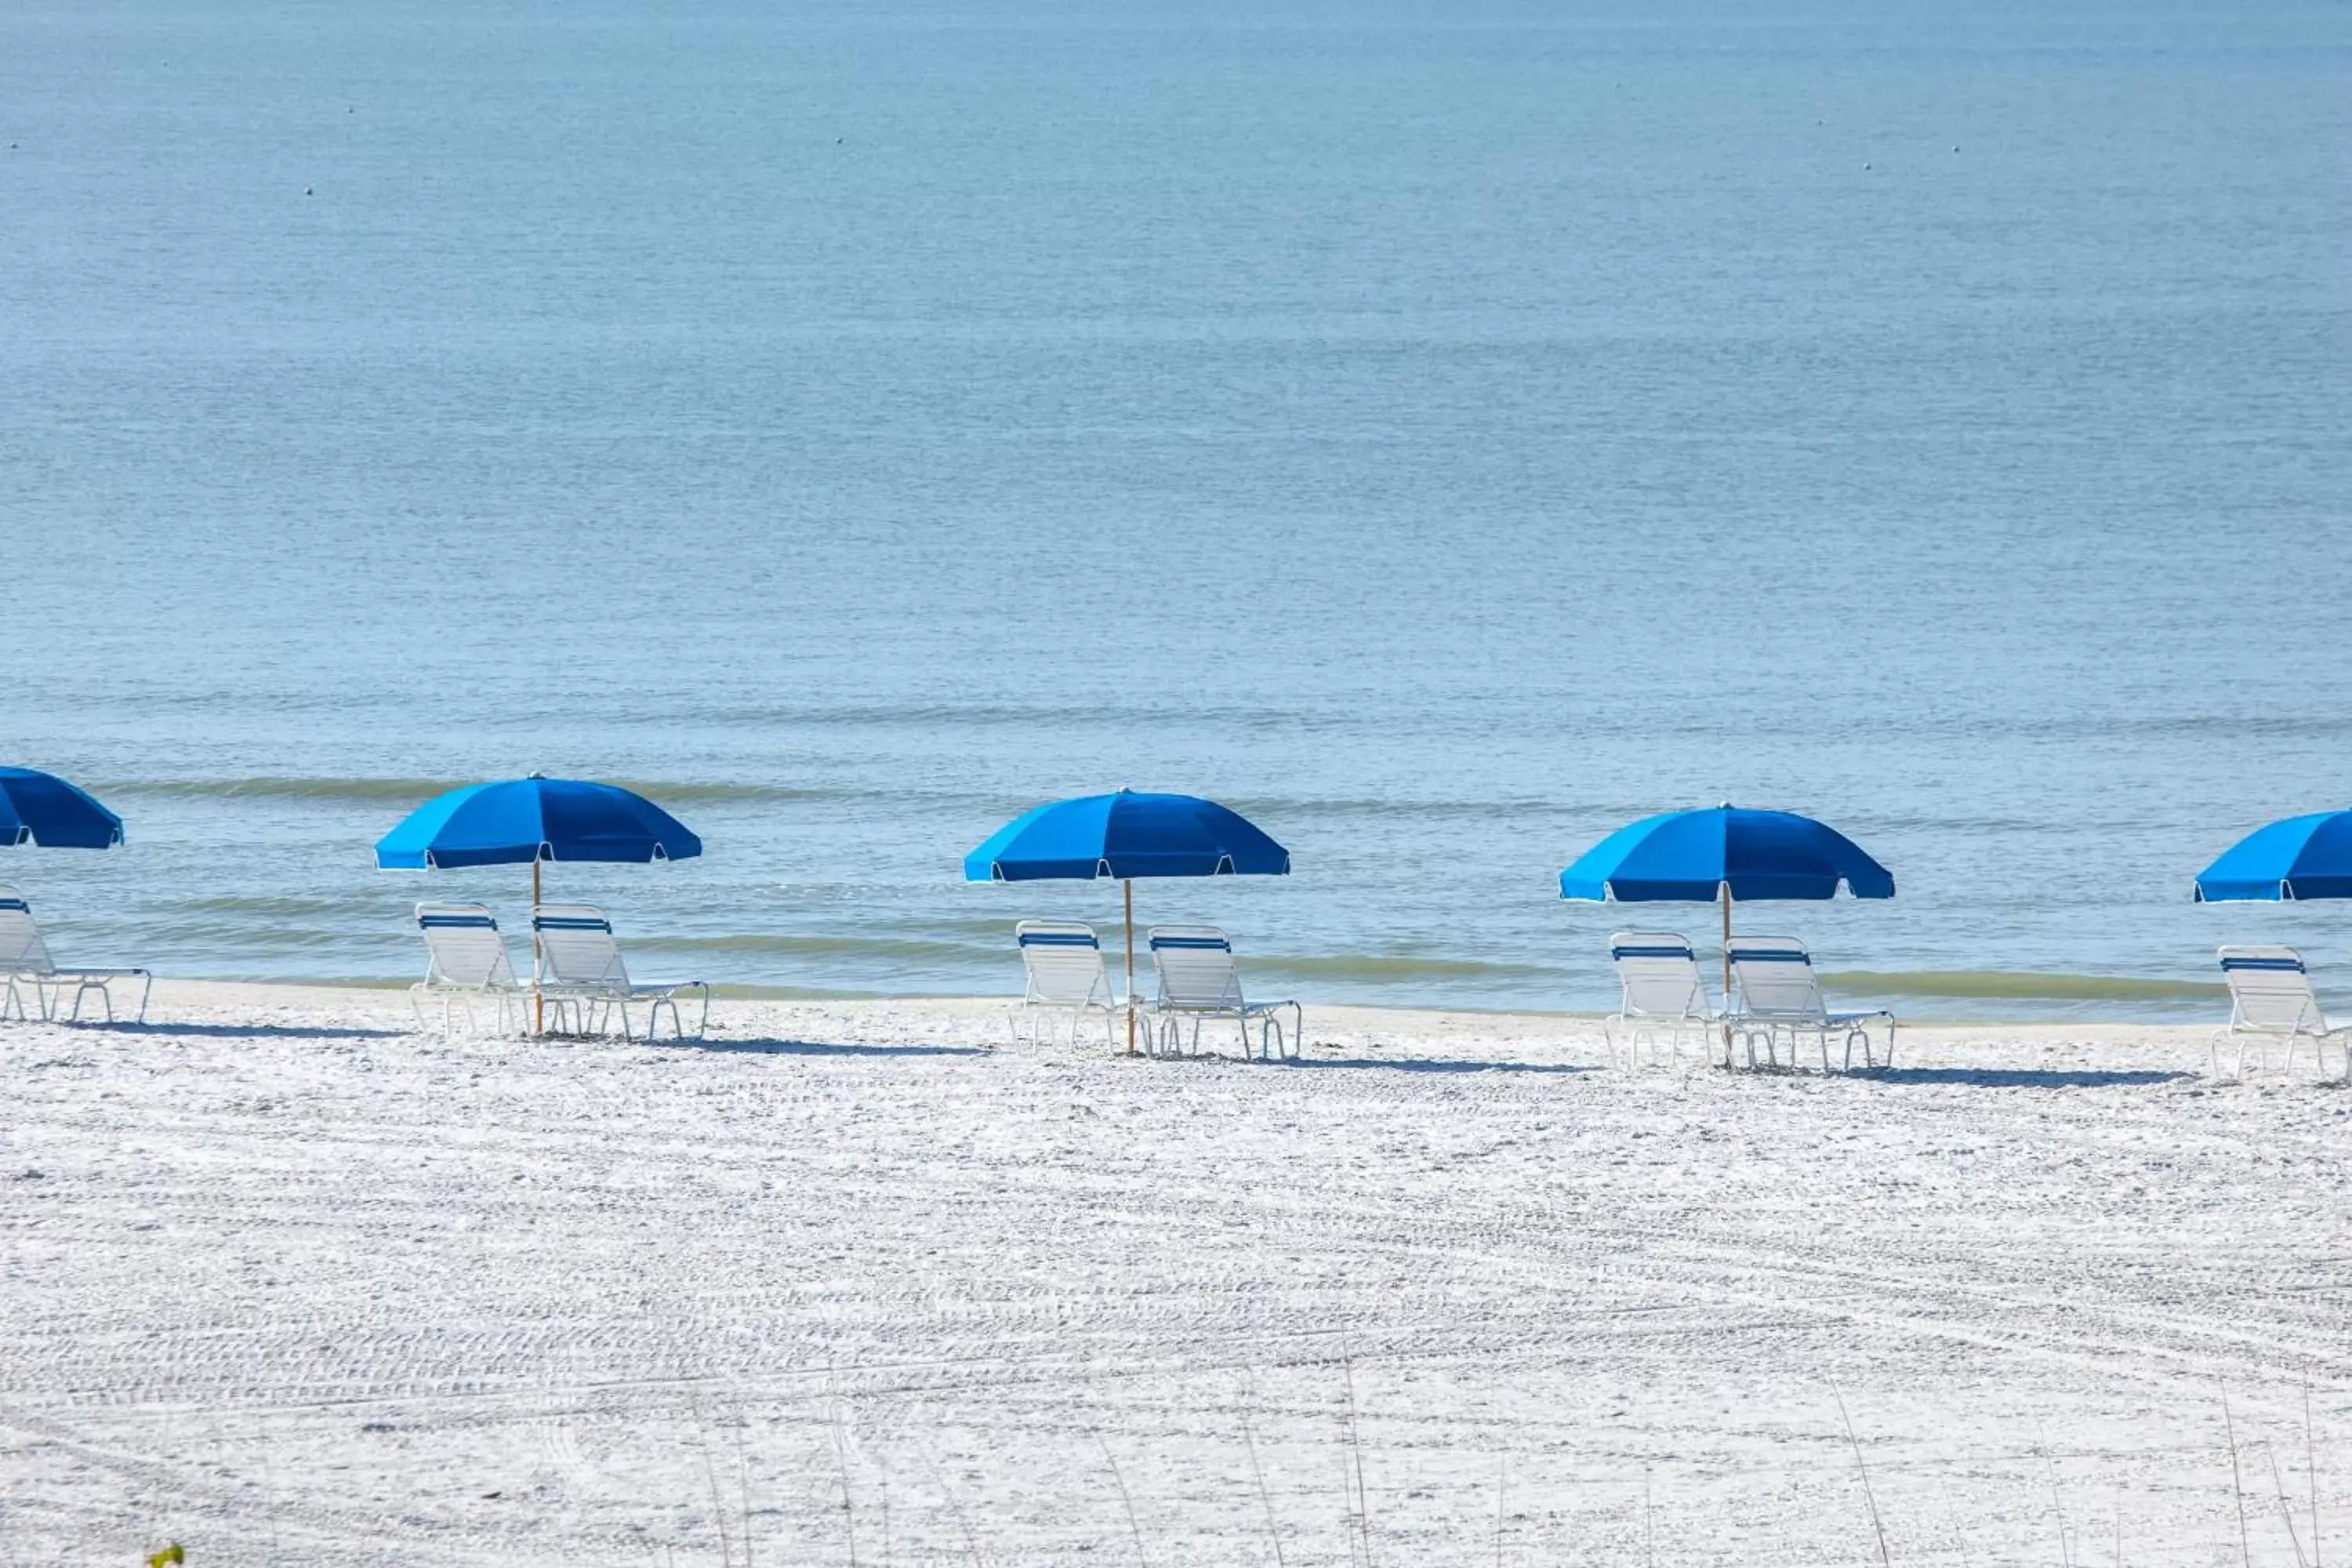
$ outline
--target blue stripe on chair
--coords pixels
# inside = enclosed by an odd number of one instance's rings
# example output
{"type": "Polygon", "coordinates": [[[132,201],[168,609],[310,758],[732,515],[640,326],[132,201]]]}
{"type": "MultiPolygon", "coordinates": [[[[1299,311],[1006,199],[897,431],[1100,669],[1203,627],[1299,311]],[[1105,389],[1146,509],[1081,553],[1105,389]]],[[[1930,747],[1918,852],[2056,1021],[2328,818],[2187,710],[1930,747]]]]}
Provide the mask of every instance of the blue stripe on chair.
{"type": "Polygon", "coordinates": [[[1018,943],[1023,946],[1069,946],[1098,949],[1100,944],[1096,937],[1074,933],[1043,932],[1030,932],[1018,935],[1018,943]]]}
{"type": "Polygon", "coordinates": [[[1686,946],[1622,946],[1611,949],[1612,961],[1628,958],[1685,958],[1695,959],[1694,950],[1686,946]]]}
{"type": "Polygon", "coordinates": [[[2242,970],[2307,973],[2305,964],[2298,960],[2282,958],[2258,957],[2228,957],[2221,960],[2221,965],[2225,971],[2242,970]]]}
{"type": "Polygon", "coordinates": [[[584,917],[534,917],[532,921],[533,929],[542,931],[591,931],[610,932],[611,929],[609,921],[584,917]]]}
{"type": "Polygon", "coordinates": [[[22,899],[0,899],[0,910],[29,913],[29,903],[22,899]]]}
{"type": "Polygon", "coordinates": [[[1728,955],[1732,963],[1790,963],[1802,964],[1810,964],[1810,954],[1801,952],[1748,950],[1734,949],[1728,955]]]}
{"type": "Polygon", "coordinates": [[[489,916],[422,915],[416,918],[419,928],[441,928],[497,929],[495,920],[489,916]]]}
{"type": "Polygon", "coordinates": [[[1198,937],[1150,937],[1150,943],[1153,949],[1176,949],[1231,951],[1230,942],[1223,939],[1198,937]]]}

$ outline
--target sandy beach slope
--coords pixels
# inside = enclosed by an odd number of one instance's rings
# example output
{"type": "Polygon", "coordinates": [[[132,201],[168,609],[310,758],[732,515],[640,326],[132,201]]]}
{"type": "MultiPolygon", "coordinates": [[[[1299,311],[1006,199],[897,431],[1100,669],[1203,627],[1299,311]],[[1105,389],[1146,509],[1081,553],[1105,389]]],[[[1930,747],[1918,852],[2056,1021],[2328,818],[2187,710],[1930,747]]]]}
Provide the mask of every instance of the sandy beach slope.
{"type": "Polygon", "coordinates": [[[1005,1050],[1001,1003],[721,1003],[714,1038],[685,1047],[420,1037],[397,994],[188,984],[163,987],[146,1031],[0,1025],[0,1563],[120,1563],[177,1538],[194,1563],[2111,1563],[2142,1564],[2289,1563],[2314,1551],[2309,1458],[2316,1453],[2321,1561],[2352,1560],[2352,1246],[2343,1194],[2352,1093],[2205,1079],[2202,1030],[2074,1026],[1917,1029],[1884,1079],[1610,1073],[1591,1020],[1312,1008],[1302,1065],[1118,1061],[1092,1047],[1005,1050]]]}

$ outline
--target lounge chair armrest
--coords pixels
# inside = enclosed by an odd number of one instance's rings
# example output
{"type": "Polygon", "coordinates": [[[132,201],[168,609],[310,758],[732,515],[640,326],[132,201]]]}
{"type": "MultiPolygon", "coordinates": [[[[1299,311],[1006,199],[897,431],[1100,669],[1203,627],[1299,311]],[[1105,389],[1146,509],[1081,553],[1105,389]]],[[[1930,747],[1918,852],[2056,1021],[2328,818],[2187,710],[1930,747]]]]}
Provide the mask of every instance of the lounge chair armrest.
{"type": "Polygon", "coordinates": [[[697,980],[669,981],[634,982],[630,988],[633,994],[667,996],[680,992],[697,990],[708,993],[710,988],[709,983],[697,980]]]}

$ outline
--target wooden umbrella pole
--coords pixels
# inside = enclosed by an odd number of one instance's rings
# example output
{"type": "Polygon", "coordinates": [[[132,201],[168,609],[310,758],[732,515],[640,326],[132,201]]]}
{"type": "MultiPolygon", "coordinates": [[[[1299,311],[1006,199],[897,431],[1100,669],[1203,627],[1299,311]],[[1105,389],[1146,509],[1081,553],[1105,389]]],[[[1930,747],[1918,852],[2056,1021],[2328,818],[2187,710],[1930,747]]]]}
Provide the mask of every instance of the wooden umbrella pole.
{"type": "Polygon", "coordinates": [[[1727,879],[1719,886],[1722,917],[1723,961],[1722,1005],[1724,1012],[1723,1040],[1726,1052],[1726,1068],[1732,1066],[1732,1026],[1730,1021],[1732,986],[1731,936],[1731,891],[1727,879]]]}
{"type": "Polygon", "coordinates": [[[537,921],[537,913],[541,893],[541,867],[540,858],[535,852],[532,861],[532,887],[531,897],[533,965],[534,975],[533,994],[534,1034],[544,1034],[543,994],[541,988],[541,942],[537,921]]]}
{"type": "Polygon", "coordinates": [[[1132,886],[1131,879],[1122,879],[1123,889],[1126,942],[1126,974],[1128,1039],[1128,1055],[1137,1055],[1137,1029],[1132,886]]]}

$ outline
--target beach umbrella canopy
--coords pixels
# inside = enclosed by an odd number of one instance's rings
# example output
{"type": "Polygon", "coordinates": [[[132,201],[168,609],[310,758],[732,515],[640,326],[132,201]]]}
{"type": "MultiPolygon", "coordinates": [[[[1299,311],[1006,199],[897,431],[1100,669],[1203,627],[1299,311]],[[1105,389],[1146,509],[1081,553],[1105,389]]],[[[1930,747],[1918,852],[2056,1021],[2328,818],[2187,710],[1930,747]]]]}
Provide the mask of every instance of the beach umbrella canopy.
{"type": "Polygon", "coordinates": [[[965,875],[971,881],[1287,874],[1288,852],[1243,816],[1217,803],[1189,795],[1122,791],[1113,794],[1073,798],[1037,806],[1015,818],[965,857],[965,875]]]}
{"type": "Polygon", "coordinates": [[[1855,898],[1890,899],[1895,890],[1892,874],[1842,834],[1817,820],[1785,811],[1740,809],[1726,805],[1715,808],[1671,812],[1642,819],[1610,834],[1560,874],[1563,899],[1701,902],[1832,899],[1842,885],[1855,898]]]}
{"type": "Polygon", "coordinates": [[[2200,901],[2293,901],[2352,898],[2352,811],[2331,811],[2276,821],[2254,831],[2222,853],[2195,880],[2195,897],[2200,901]]]}
{"type": "Polygon", "coordinates": [[[1121,790],[1114,794],[1078,797],[1042,805],[1014,818],[964,858],[965,877],[973,881],[1117,879],[1122,882],[1126,930],[1129,1053],[1135,1048],[1133,879],[1139,878],[1287,874],[1290,868],[1286,850],[1242,816],[1214,802],[1189,795],[1121,790]]]}
{"type": "Polygon", "coordinates": [[[77,847],[104,849],[124,842],[122,820],[79,787],[54,775],[29,768],[0,765],[0,845],[32,845],[42,847],[77,847]]]}
{"type": "Polygon", "coordinates": [[[445,793],[418,807],[374,846],[381,868],[428,869],[551,860],[562,861],[645,862],[698,857],[700,839],[664,810],[633,792],[616,785],[531,774],[525,778],[480,784],[445,793]]]}

